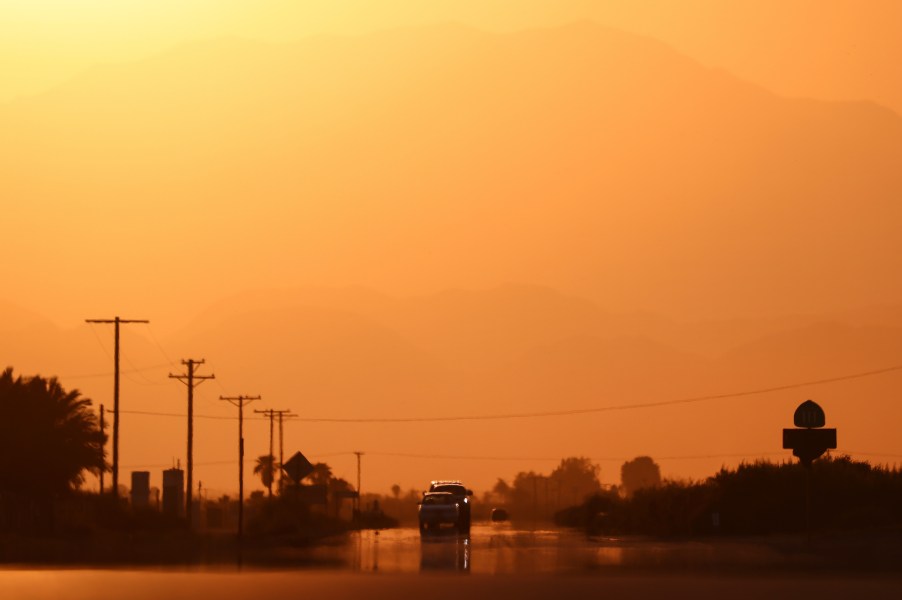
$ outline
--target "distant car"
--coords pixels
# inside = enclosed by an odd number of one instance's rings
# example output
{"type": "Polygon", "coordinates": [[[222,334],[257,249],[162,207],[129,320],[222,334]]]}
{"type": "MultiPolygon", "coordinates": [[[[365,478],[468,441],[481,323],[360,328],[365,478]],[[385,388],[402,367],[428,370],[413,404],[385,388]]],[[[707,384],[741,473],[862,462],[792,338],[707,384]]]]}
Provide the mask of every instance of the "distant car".
{"type": "Polygon", "coordinates": [[[504,522],[509,519],[509,515],[506,509],[502,508],[493,508],[491,514],[491,522],[504,522]]]}
{"type": "Polygon", "coordinates": [[[451,494],[455,499],[459,507],[459,521],[457,525],[458,532],[467,534],[470,532],[471,520],[471,498],[473,491],[467,488],[458,480],[437,480],[430,483],[429,493],[444,492],[451,494]]]}

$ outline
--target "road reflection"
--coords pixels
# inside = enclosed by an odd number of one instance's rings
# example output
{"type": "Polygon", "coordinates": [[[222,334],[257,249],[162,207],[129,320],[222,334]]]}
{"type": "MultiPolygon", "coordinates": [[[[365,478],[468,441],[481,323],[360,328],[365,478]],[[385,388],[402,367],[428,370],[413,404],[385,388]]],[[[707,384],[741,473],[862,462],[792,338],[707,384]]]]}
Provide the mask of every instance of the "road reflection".
{"type": "MultiPolygon", "coordinates": [[[[448,532],[437,533],[421,536],[417,529],[403,528],[379,531],[364,531],[354,533],[348,542],[344,562],[351,570],[365,572],[401,572],[518,573],[543,573],[571,570],[574,565],[582,567],[597,561],[607,564],[618,561],[617,549],[609,549],[600,553],[599,545],[578,534],[553,530],[518,530],[507,524],[474,525],[469,536],[448,532]]],[[[333,554],[341,548],[318,548],[316,558],[324,558],[327,553],[333,554]]]]}
{"type": "Polygon", "coordinates": [[[743,567],[778,567],[785,563],[784,555],[771,545],[735,540],[664,541],[635,538],[590,538],[576,531],[549,529],[518,529],[508,524],[491,524],[473,525],[470,536],[459,536],[454,533],[431,534],[421,537],[417,528],[356,532],[344,543],[310,549],[309,559],[313,562],[361,572],[511,574],[525,575],[581,572],[623,567],[682,569],[688,567],[698,568],[743,567]]]}
{"type": "Polygon", "coordinates": [[[469,573],[471,566],[471,540],[469,536],[460,536],[455,534],[424,536],[421,540],[420,548],[421,552],[420,565],[420,572],[439,571],[453,571],[469,573]]]}

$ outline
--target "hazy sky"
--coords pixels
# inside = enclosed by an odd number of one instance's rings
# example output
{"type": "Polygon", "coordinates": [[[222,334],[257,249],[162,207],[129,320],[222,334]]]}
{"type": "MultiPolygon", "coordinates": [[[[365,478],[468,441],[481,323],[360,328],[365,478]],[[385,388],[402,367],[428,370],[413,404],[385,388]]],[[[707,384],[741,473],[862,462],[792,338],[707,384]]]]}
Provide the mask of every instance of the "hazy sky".
{"type": "MultiPolygon", "coordinates": [[[[6,285],[0,293],[0,358],[21,372],[65,375],[98,402],[109,402],[109,328],[84,326],[83,318],[151,318],[158,340],[143,327],[127,335],[132,379],[125,383],[131,410],[178,412],[184,391],[165,377],[181,357],[207,357],[219,380],[203,389],[197,454],[210,489],[232,490],[234,427],[218,393],[263,393],[268,404],[322,417],[473,414],[628,404],[764,387],[898,365],[902,294],[902,80],[900,76],[902,1],[803,1],[397,0],[0,0],[0,195],[6,227],[0,243],[6,285]],[[65,330],[44,325],[18,308],[40,313],[65,330]],[[507,281],[548,287],[504,288],[507,281]]],[[[589,418],[432,425],[291,424],[292,442],[334,464],[339,475],[354,476],[353,450],[368,450],[369,489],[419,485],[433,476],[463,474],[482,489],[520,469],[550,469],[560,454],[604,458],[604,480],[614,483],[621,459],[647,453],[661,458],[666,475],[701,477],[732,461],[778,452],[779,434],[808,388],[750,402],[599,414],[589,418]],[[551,457],[543,462],[397,461],[391,454],[551,457]]],[[[820,388],[846,448],[898,456],[899,375],[820,388]]],[[[134,414],[124,424],[123,466],[168,465],[182,453],[182,419],[134,414]]],[[[253,421],[249,457],[263,453],[267,427],[253,421]]]]}
{"type": "Polygon", "coordinates": [[[902,18],[902,4],[893,0],[740,0],[725,2],[714,0],[433,0],[426,2],[419,0],[3,0],[0,4],[0,100],[23,94],[35,93],[97,63],[125,61],[158,52],[178,43],[224,35],[240,35],[262,40],[286,41],[321,33],[358,33],[399,26],[456,21],[496,31],[511,31],[527,27],[548,26],[585,18],[658,38],[706,64],[723,68],[782,93],[833,99],[869,99],[882,102],[902,113],[902,78],[896,76],[902,45],[896,29],[902,18]]]}

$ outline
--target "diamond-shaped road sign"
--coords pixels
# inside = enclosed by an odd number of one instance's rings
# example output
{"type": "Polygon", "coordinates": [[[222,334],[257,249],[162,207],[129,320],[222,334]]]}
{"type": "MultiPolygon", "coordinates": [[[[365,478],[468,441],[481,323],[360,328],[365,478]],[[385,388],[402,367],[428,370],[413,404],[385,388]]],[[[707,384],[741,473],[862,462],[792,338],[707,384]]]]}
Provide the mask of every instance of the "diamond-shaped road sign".
{"type": "Polygon", "coordinates": [[[314,468],[308,459],[299,451],[298,451],[287,461],[282,465],[282,469],[291,479],[295,484],[299,484],[300,480],[313,472],[314,468]]]}

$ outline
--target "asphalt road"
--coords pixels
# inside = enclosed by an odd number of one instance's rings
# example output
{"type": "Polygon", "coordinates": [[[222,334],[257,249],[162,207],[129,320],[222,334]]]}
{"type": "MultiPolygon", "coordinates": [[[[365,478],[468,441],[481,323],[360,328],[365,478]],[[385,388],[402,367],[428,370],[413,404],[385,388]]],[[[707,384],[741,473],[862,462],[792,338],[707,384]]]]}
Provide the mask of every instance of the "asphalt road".
{"type": "MultiPolygon", "coordinates": [[[[402,573],[429,573],[452,572],[492,575],[531,575],[540,574],[575,575],[614,571],[649,570],[678,573],[733,574],[771,572],[779,573],[861,572],[863,568],[846,559],[856,550],[845,548],[846,556],[823,545],[808,548],[803,537],[748,539],[720,538],[691,541],[666,541],[637,538],[590,538],[576,531],[552,529],[517,529],[508,524],[474,524],[470,537],[464,537],[453,534],[421,537],[416,528],[402,528],[378,532],[366,531],[354,535],[346,544],[318,548],[309,555],[311,562],[359,572],[402,573]]],[[[893,569],[881,568],[882,573],[893,569]]]]}
{"type": "Polygon", "coordinates": [[[0,599],[147,600],[214,600],[312,598],[367,600],[422,598],[432,600],[459,599],[608,598],[701,599],[809,600],[902,598],[902,571],[865,572],[820,564],[818,555],[805,551],[801,542],[796,546],[755,541],[711,540],[700,542],[665,542],[637,539],[590,539],[577,533],[553,530],[519,530],[507,525],[474,525],[471,537],[431,536],[422,540],[416,528],[363,532],[344,541],[307,550],[309,568],[274,570],[194,567],[177,570],[19,569],[11,567],[0,571],[0,599]]]}

